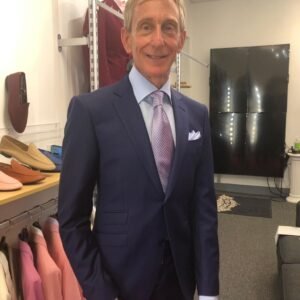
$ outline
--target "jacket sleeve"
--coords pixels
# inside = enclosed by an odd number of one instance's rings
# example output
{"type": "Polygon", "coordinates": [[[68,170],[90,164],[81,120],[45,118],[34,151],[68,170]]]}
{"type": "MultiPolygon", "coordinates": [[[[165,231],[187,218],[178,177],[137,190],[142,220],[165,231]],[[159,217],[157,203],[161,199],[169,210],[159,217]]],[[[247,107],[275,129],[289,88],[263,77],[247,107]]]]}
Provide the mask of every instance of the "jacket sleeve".
{"type": "Polygon", "coordinates": [[[85,297],[89,300],[103,299],[105,300],[114,299],[116,294],[111,282],[109,282],[104,273],[100,255],[95,238],[91,230],[90,217],[92,209],[92,204],[93,192],[98,174],[99,149],[98,148],[94,125],[86,103],[87,99],[74,97],[69,105],[68,115],[63,144],[63,163],[60,181],[59,191],[58,218],[60,226],[60,232],[64,248],[73,269],[82,287],[85,297]]]}
{"type": "Polygon", "coordinates": [[[203,146],[200,154],[200,160],[196,172],[196,182],[194,196],[194,242],[195,264],[195,270],[198,294],[204,296],[217,296],[219,293],[219,251],[217,231],[217,215],[216,198],[214,190],[214,176],[212,150],[211,141],[210,128],[207,109],[205,108],[203,122],[203,131],[202,135],[203,141],[203,146]]]}

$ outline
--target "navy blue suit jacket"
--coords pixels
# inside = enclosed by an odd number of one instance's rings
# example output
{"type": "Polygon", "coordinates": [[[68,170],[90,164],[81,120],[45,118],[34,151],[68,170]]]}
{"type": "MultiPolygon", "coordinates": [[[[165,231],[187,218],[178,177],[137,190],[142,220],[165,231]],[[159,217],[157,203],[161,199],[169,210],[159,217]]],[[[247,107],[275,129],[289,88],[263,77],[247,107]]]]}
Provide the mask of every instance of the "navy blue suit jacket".
{"type": "Polygon", "coordinates": [[[72,99],[69,109],[63,145],[63,164],[60,183],[58,216],[63,243],[72,266],[82,286],[85,295],[88,300],[109,300],[120,294],[125,300],[148,300],[157,280],[163,249],[163,241],[167,238],[170,242],[172,252],[182,291],[186,299],[192,299],[196,284],[200,295],[217,295],[219,260],[217,232],[217,217],[213,178],[213,168],[208,115],[206,107],[172,90],[172,99],[176,130],[176,146],[173,163],[166,194],[163,193],[149,138],[140,108],[135,98],[127,75],[123,80],[114,85],[72,99]],[[94,229],[90,231],[90,216],[92,208],[92,197],[95,184],[98,188],[94,229]],[[199,131],[201,136],[198,140],[188,141],[189,134],[192,130],[199,131]]]}

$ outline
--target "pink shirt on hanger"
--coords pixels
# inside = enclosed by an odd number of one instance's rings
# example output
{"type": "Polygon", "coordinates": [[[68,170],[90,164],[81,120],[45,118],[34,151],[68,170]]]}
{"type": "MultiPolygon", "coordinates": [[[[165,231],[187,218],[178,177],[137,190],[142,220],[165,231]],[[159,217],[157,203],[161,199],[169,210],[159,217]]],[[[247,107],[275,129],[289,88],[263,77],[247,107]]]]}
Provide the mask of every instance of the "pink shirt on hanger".
{"type": "Polygon", "coordinates": [[[44,298],[41,279],[34,265],[33,256],[30,246],[25,241],[19,240],[20,257],[21,277],[23,296],[24,300],[44,300],[44,298]]]}
{"type": "Polygon", "coordinates": [[[32,226],[32,230],[33,252],[35,257],[36,265],[37,270],[42,280],[42,284],[43,292],[45,300],[63,300],[62,288],[62,275],[60,270],[55,263],[51,257],[48,252],[47,245],[42,232],[38,227],[32,226]]]}
{"type": "Polygon", "coordinates": [[[44,225],[43,230],[44,236],[47,242],[48,249],[49,253],[53,259],[56,264],[62,272],[62,288],[63,296],[64,300],[82,300],[83,298],[82,294],[81,289],[73,271],[64,250],[60,236],[59,231],[59,224],[57,220],[53,218],[48,218],[44,225]]]}

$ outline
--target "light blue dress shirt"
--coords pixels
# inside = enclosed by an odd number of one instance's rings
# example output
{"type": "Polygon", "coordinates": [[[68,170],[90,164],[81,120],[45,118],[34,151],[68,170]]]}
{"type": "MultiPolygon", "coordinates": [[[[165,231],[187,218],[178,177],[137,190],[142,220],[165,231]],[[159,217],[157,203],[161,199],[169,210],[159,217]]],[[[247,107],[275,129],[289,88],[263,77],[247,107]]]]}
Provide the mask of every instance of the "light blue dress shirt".
{"type": "MultiPolygon", "coordinates": [[[[141,74],[137,69],[133,66],[130,72],[129,77],[130,82],[132,86],[135,97],[140,107],[144,120],[149,137],[151,142],[151,128],[153,116],[153,111],[152,100],[149,95],[158,89],[144,77],[141,74]]],[[[171,90],[170,83],[168,80],[159,91],[164,91],[165,95],[163,101],[163,106],[169,121],[171,129],[174,142],[174,145],[176,145],[176,139],[175,124],[173,110],[171,102],[171,90]]]]}
{"type": "MultiPolygon", "coordinates": [[[[153,114],[152,99],[148,96],[152,93],[158,89],[151,83],[133,66],[129,74],[129,79],[132,86],[134,95],[140,107],[144,120],[149,137],[151,142],[151,129],[153,114]]],[[[162,87],[160,90],[164,92],[168,97],[164,95],[163,105],[169,121],[171,127],[174,144],[176,146],[176,138],[175,123],[171,99],[171,87],[169,79],[162,87]]],[[[218,297],[204,296],[200,295],[198,300],[218,300],[218,297]]]]}

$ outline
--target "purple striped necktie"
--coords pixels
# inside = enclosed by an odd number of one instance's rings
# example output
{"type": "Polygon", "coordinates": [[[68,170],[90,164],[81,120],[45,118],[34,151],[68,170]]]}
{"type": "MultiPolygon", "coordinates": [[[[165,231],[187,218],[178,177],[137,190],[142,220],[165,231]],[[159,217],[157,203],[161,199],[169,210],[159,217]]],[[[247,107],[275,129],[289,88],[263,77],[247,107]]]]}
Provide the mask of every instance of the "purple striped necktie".
{"type": "Polygon", "coordinates": [[[171,167],[173,154],[174,150],[174,144],[173,140],[172,133],[169,121],[165,111],[163,107],[163,101],[164,93],[161,91],[156,91],[151,94],[151,98],[153,99],[153,115],[151,133],[151,139],[152,147],[157,168],[161,182],[164,192],[166,192],[166,188],[168,183],[168,179],[171,167]]]}

